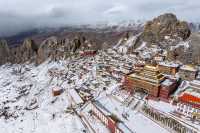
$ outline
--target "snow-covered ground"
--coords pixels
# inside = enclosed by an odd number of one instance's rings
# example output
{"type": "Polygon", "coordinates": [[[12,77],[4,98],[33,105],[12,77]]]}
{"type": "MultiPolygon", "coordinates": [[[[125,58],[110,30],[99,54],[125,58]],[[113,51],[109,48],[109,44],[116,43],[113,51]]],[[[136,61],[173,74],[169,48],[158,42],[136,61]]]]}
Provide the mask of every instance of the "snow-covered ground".
{"type": "Polygon", "coordinates": [[[53,68],[62,68],[64,65],[57,63],[49,63],[48,61],[37,67],[31,64],[17,65],[11,65],[7,64],[0,67],[0,121],[0,125],[1,133],[42,133],[46,132],[53,133],[57,132],[60,133],[82,132],[84,127],[77,116],[70,114],[65,113],[65,109],[69,106],[69,102],[67,98],[65,93],[58,97],[52,97],[52,88],[57,85],[58,80],[52,80],[48,75],[48,69],[53,68]]]}
{"type": "MultiPolygon", "coordinates": [[[[167,130],[161,127],[155,123],[151,120],[146,117],[137,110],[135,110],[131,108],[127,107],[122,103],[118,102],[117,100],[112,97],[107,97],[103,96],[105,97],[100,97],[98,100],[100,103],[112,113],[117,116],[120,120],[124,122],[124,124],[132,130],[132,132],[141,133],[147,132],[158,133],[169,133],[167,130]],[[123,117],[123,115],[127,115],[128,116],[127,118],[123,117]],[[145,124],[145,129],[144,127],[145,124]]],[[[139,100],[138,102],[140,102],[139,100]]]]}
{"type": "MultiPolygon", "coordinates": [[[[54,133],[71,133],[82,132],[86,130],[85,126],[78,115],[73,112],[66,112],[67,108],[70,108],[74,104],[68,92],[71,92],[67,89],[71,89],[85,87],[86,89],[89,87],[92,94],[97,97],[105,86],[105,82],[111,82],[106,85],[107,89],[117,83],[116,80],[108,76],[103,78],[100,75],[96,76],[95,70],[99,63],[105,63],[101,56],[97,55],[95,62],[93,57],[69,59],[64,61],[54,62],[49,61],[49,60],[38,66],[36,66],[33,64],[6,64],[0,67],[0,125],[1,133],[41,133],[45,132],[54,133]],[[64,90],[60,96],[54,97],[51,91],[58,87],[64,90]],[[54,71],[52,75],[49,74],[49,70],[54,71]],[[98,88],[94,87],[97,86],[98,88]]],[[[104,58],[107,57],[106,53],[104,58]]]]}
{"type": "MultiPolygon", "coordinates": [[[[119,71],[123,73],[130,73],[129,66],[132,66],[136,61],[136,57],[127,54],[125,55],[112,54],[112,50],[110,54],[102,51],[95,56],[85,58],[75,57],[57,62],[47,61],[37,66],[33,64],[6,64],[0,67],[0,133],[42,133],[46,132],[53,133],[74,133],[89,132],[91,127],[98,133],[106,133],[110,131],[95,117],[91,117],[88,111],[92,110],[89,107],[91,100],[83,100],[83,103],[75,92],[80,93],[83,99],[84,94],[91,95],[92,100],[98,100],[103,105],[125,122],[127,126],[137,133],[149,132],[158,133],[164,133],[168,132],[138,111],[143,102],[136,98],[131,97],[129,93],[122,90],[120,91],[121,80],[119,75],[119,79],[115,77],[110,73],[110,69],[119,71]],[[54,96],[52,91],[58,91],[63,90],[59,96],[54,96]],[[122,117],[123,112],[129,114],[128,120],[122,117]],[[77,97],[80,102],[76,101],[77,97]]],[[[155,103],[156,107],[160,108],[163,104],[155,103]]]]}

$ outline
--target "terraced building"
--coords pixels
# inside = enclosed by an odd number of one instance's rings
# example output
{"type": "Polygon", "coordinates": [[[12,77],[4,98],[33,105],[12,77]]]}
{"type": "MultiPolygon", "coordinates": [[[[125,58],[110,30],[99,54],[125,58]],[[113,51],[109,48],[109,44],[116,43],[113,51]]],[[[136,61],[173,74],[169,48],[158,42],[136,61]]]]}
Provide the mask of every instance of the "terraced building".
{"type": "Polygon", "coordinates": [[[137,71],[133,73],[128,74],[125,76],[124,87],[130,91],[142,90],[149,94],[150,96],[157,97],[159,96],[159,91],[161,86],[161,82],[164,81],[165,77],[159,72],[158,68],[153,66],[147,65],[141,70],[137,71]]]}

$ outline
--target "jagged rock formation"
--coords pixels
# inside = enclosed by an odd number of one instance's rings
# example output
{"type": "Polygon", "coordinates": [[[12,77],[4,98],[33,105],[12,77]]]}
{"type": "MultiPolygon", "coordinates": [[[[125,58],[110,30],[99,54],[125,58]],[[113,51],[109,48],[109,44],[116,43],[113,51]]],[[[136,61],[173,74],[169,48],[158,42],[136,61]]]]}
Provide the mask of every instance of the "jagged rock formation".
{"type": "Polygon", "coordinates": [[[98,45],[95,41],[87,40],[86,37],[82,36],[78,36],[74,35],[76,36],[70,39],[66,37],[54,37],[56,36],[49,37],[43,41],[42,42],[41,44],[36,44],[35,40],[29,39],[25,39],[22,45],[19,45],[16,47],[9,48],[5,40],[0,41],[0,65],[6,63],[6,62],[17,63],[34,62],[37,64],[43,63],[46,59],[50,58],[55,61],[66,58],[72,55],[72,54],[76,54],[78,51],[91,50],[95,50],[101,49],[100,45],[98,45]]]}
{"type": "Polygon", "coordinates": [[[51,37],[43,41],[38,50],[36,63],[39,64],[46,60],[48,58],[50,58],[55,61],[65,58],[66,58],[75,53],[79,50],[98,50],[97,45],[91,41],[85,39],[87,38],[83,37],[76,37],[70,40],[67,38],[63,38],[51,37]]]}
{"type": "Polygon", "coordinates": [[[200,56],[199,52],[200,48],[199,44],[200,42],[200,35],[197,33],[191,33],[190,27],[191,27],[188,23],[183,21],[179,21],[174,14],[169,13],[158,16],[151,21],[150,21],[145,24],[144,29],[143,31],[139,37],[137,44],[135,44],[136,48],[140,46],[142,42],[147,42],[148,45],[155,44],[168,51],[168,60],[178,60],[186,64],[199,64],[200,62],[200,56]]]}
{"type": "Polygon", "coordinates": [[[134,37],[125,38],[122,42],[122,38],[119,42],[119,44],[117,48],[122,51],[135,52],[133,51],[140,47],[144,44],[148,47],[152,45],[156,45],[159,46],[164,49],[171,46],[171,45],[175,45],[181,41],[185,40],[190,36],[191,32],[187,22],[181,21],[178,20],[175,15],[170,13],[166,13],[155,18],[151,21],[148,21],[144,26],[144,28],[142,32],[136,35],[135,35],[134,39],[129,39],[134,37]],[[125,45],[127,47],[124,49],[125,45]]]}
{"type": "Polygon", "coordinates": [[[53,52],[55,47],[56,47],[57,42],[57,38],[55,37],[51,37],[49,38],[42,42],[42,43],[38,49],[36,63],[39,64],[46,60],[46,59],[52,55],[50,54],[54,54],[51,52],[53,52]]]}
{"type": "Polygon", "coordinates": [[[4,40],[0,40],[0,65],[4,63],[8,60],[9,53],[9,49],[6,41],[4,40]]]}
{"type": "Polygon", "coordinates": [[[166,14],[161,15],[156,18],[155,18],[151,21],[149,21],[145,24],[144,29],[140,37],[141,39],[142,40],[149,43],[159,43],[163,41],[168,38],[172,38],[175,39],[180,38],[184,40],[186,40],[190,35],[190,29],[187,23],[188,22],[180,21],[179,21],[175,15],[170,13],[166,13],[166,14]]]}
{"type": "Polygon", "coordinates": [[[25,39],[23,43],[23,44],[18,47],[11,48],[10,50],[9,57],[9,61],[12,63],[23,63],[27,61],[32,61],[30,62],[34,61],[35,57],[36,58],[38,47],[33,40],[29,39],[25,39]]]}
{"type": "Polygon", "coordinates": [[[76,54],[79,51],[89,50],[93,50],[106,49],[111,47],[116,44],[121,36],[128,31],[136,34],[142,30],[141,25],[134,25],[134,29],[132,26],[127,28],[126,26],[120,30],[116,27],[105,28],[93,27],[95,28],[89,27],[66,27],[55,29],[40,29],[24,33],[18,35],[5,38],[8,43],[9,50],[8,58],[5,58],[4,54],[1,52],[0,56],[3,60],[0,61],[0,65],[7,62],[16,63],[23,63],[28,61],[35,62],[39,64],[46,60],[47,58],[51,58],[53,60],[57,60],[68,57],[72,54],[76,54]],[[28,37],[30,39],[23,40],[28,37]]]}

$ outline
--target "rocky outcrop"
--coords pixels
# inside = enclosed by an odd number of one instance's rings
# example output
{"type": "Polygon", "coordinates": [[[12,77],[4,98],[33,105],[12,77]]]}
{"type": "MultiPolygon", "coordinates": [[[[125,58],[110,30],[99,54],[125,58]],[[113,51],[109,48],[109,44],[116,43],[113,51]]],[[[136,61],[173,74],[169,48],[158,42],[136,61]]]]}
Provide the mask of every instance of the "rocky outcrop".
{"type": "Polygon", "coordinates": [[[38,47],[33,40],[29,39],[25,39],[23,43],[23,44],[18,47],[15,47],[10,49],[9,60],[12,63],[23,63],[27,61],[32,61],[30,62],[34,61],[34,60],[36,57],[37,52],[38,48],[36,47],[38,47]]]}
{"type": "Polygon", "coordinates": [[[6,41],[4,40],[0,40],[0,65],[1,65],[7,61],[9,56],[9,48],[6,41]]]}
{"type": "Polygon", "coordinates": [[[30,39],[25,39],[22,45],[18,45],[17,47],[9,48],[6,42],[7,41],[0,41],[0,65],[5,63],[7,62],[16,63],[35,62],[36,64],[40,64],[49,58],[55,61],[66,58],[72,55],[77,53],[78,51],[91,50],[96,50],[100,49],[96,43],[88,39],[88,40],[83,36],[76,36],[72,38],[68,39],[67,37],[59,37],[51,36],[53,37],[49,37],[43,41],[42,42],[41,44],[36,44],[34,40],[30,39]]]}
{"type": "Polygon", "coordinates": [[[85,27],[81,28],[71,27],[67,27],[69,28],[60,28],[57,30],[54,29],[46,30],[42,32],[40,31],[33,34],[25,33],[21,35],[12,36],[7,38],[4,39],[6,39],[8,43],[8,48],[10,46],[8,59],[7,60],[2,52],[1,52],[0,56],[3,60],[0,61],[1,63],[0,64],[6,63],[8,61],[12,63],[23,63],[27,61],[31,61],[32,62],[36,61],[36,63],[40,64],[48,58],[51,57],[51,59],[55,60],[59,60],[59,59],[68,57],[71,54],[77,53],[77,51],[105,49],[107,49],[111,47],[116,44],[119,38],[128,30],[132,32],[137,33],[138,31],[134,29],[119,30],[103,29],[102,30],[98,28],[93,29],[85,27]],[[23,41],[23,39],[29,37],[32,39],[25,39],[25,41],[23,41]],[[51,38],[53,37],[54,39],[51,38]]]}
{"type": "Polygon", "coordinates": [[[67,38],[63,38],[51,37],[43,41],[40,46],[38,50],[37,55],[36,63],[39,64],[43,62],[48,58],[50,58],[55,61],[66,58],[80,50],[80,51],[89,50],[96,50],[98,49],[97,44],[93,43],[93,42],[88,40],[84,37],[80,36],[82,37],[74,37],[74,38],[70,40],[67,38]]]}
{"type": "Polygon", "coordinates": [[[152,45],[156,45],[164,49],[165,49],[171,46],[171,45],[175,45],[181,41],[187,40],[189,37],[191,33],[190,29],[187,22],[178,20],[176,16],[175,15],[170,13],[166,13],[157,17],[150,21],[149,21],[145,24],[142,32],[136,35],[134,41],[130,41],[130,39],[126,39],[125,41],[121,42],[119,40],[119,43],[122,43],[123,49],[125,45],[123,44],[129,44],[128,50],[125,51],[133,52],[138,48],[142,46],[145,43],[147,47],[150,47],[152,45]]]}
{"type": "Polygon", "coordinates": [[[51,37],[49,38],[42,42],[42,43],[38,49],[37,54],[37,56],[36,63],[39,64],[41,63],[51,56],[52,52],[53,52],[55,47],[56,47],[57,42],[57,38],[55,37],[51,37]]]}
{"type": "Polygon", "coordinates": [[[151,21],[149,21],[145,24],[144,29],[140,37],[143,41],[145,41],[149,43],[159,43],[165,40],[166,39],[171,38],[175,39],[180,38],[184,40],[186,40],[190,35],[190,29],[187,23],[188,22],[180,21],[179,21],[175,15],[170,13],[166,13],[166,14],[161,15],[155,18],[151,21]]]}

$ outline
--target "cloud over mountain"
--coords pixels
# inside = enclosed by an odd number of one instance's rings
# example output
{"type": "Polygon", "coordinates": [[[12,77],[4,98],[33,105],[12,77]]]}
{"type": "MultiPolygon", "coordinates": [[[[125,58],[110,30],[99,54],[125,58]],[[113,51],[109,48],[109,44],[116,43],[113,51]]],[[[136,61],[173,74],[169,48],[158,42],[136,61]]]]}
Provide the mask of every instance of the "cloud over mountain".
{"type": "Polygon", "coordinates": [[[18,32],[33,28],[48,26],[53,27],[57,26],[61,26],[69,24],[91,24],[96,23],[102,21],[117,21],[135,19],[135,20],[142,19],[150,19],[153,17],[165,12],[170,12],[174,13],[181,19],[185,19],[189,21],[200,21],[200,18],[196,15],[194,13],[200,12],[200,2],[197,0],[184,1],[182,0],[175,0],[171,1],[167,0],[142,0],[138,1],[134,0],[111,0],[107,1],[97,0],[45,0],[6,0],[0,0],[0,36],[14,34],[18,32]]]}

